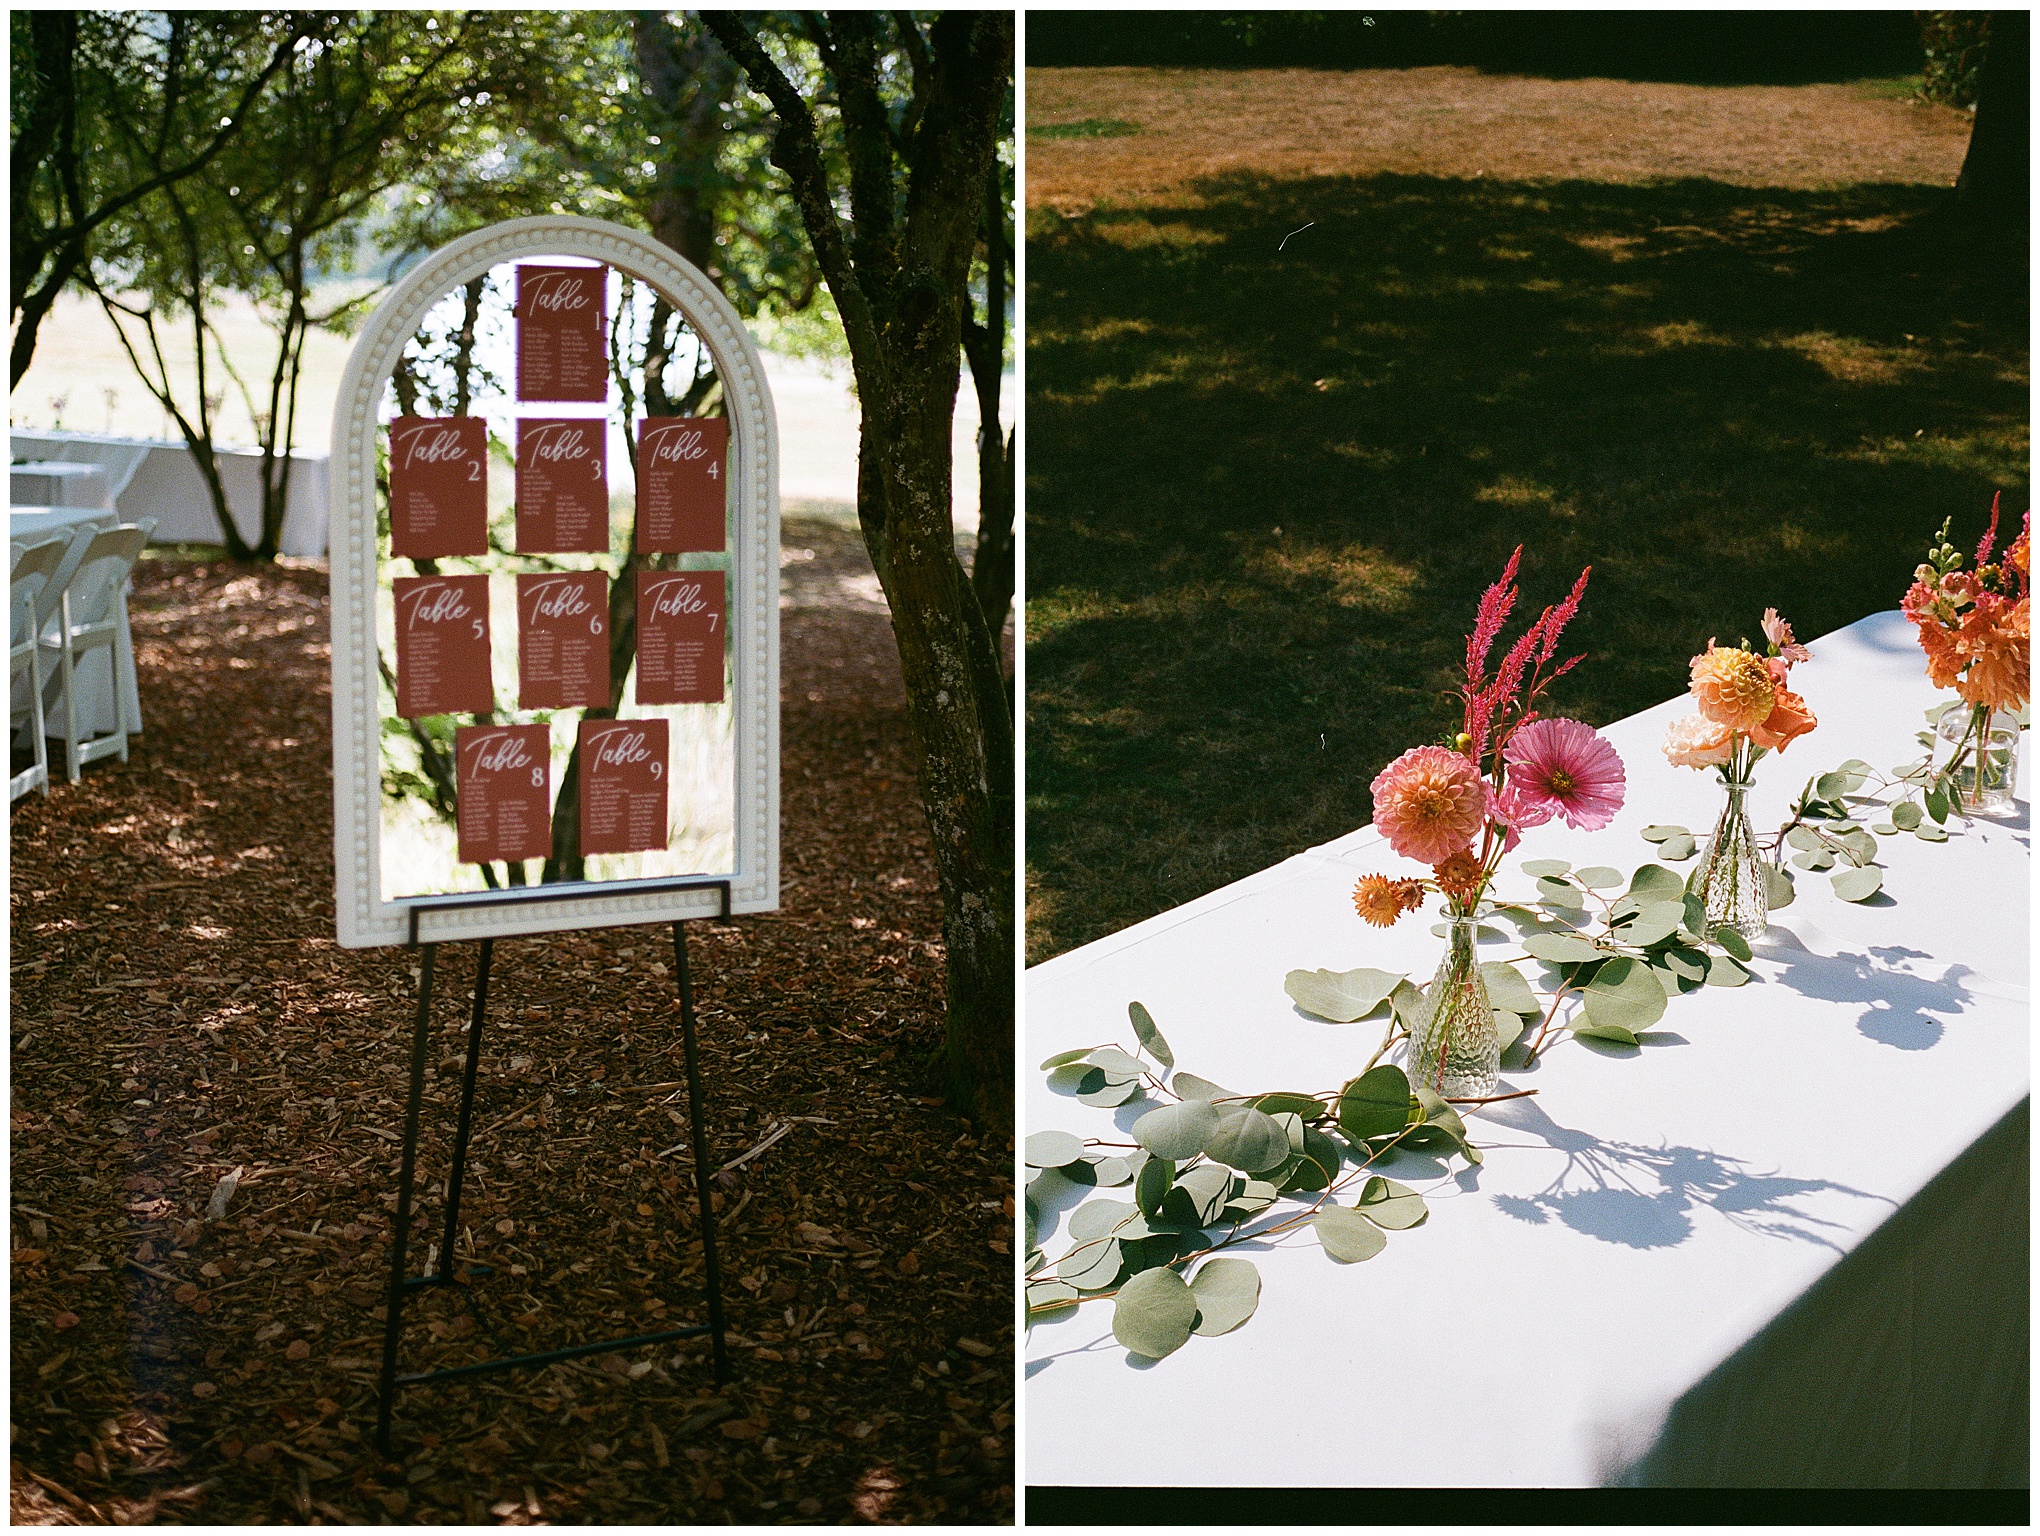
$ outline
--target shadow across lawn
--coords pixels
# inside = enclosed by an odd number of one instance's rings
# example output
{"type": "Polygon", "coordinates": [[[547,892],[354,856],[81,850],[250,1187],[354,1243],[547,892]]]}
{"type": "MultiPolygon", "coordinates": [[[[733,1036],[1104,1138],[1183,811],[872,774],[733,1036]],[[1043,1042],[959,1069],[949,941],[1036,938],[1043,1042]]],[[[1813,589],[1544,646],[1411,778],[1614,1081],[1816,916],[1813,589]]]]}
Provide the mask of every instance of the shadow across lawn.
{"type": "Polygon", "coordinates": [[[1557,601],[1582,563],[1595,566],[1585,609],[1568,637],[1591,657],[1561,688],[1557,708],[1600,724],[1661,701],[1683,686],[1686,658],[1709,637],[1753,633],[1767,603],[1812,637],[1897,603],[1930,532],[1950,513],[1973,538],[1996,488],[2021,507],[2027,467],[2025,237],[1955,226],[1945,190],[1903,185],[1764,191],[1712,183],[1500,183],[1389,175],[1357,179],[1207,181],[1181,205],[1034,214],[1030,229],[1028,553],[1030,959],[1037,961],[1159,911],[1368,820],[1367,782],[1395,753],[1447,731],[1473,603],[1520,541],[1525,605],[1557,601]]]}

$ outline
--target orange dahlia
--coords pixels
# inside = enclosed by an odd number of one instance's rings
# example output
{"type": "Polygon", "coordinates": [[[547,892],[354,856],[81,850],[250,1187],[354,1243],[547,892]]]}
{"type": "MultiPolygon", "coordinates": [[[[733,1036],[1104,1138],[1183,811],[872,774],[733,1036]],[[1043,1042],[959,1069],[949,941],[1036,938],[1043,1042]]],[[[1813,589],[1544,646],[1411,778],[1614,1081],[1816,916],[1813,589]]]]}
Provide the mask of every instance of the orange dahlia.
{"type": "Polygon", "coordinates": [[[1422,887],[1419,881],[1411,879],[1392,879],[1377,873],[1360,877],[1353,892],[1353,900],[1358,915],[1373,926],[1390,927],[1404,914],[1420,905],[1422,898],[1422,887]]]}
{"type": "Polygon", "coordinates": [[[1690,689],[1703,715],[1721,725],[1744,732],[1763,722],[1773,706],[1777,689],[1763,659],[1744,649],[1711,646],[1707,651],[1692,659],[1690,689]]]}
{"type": "Polygon", "coordinates": [[[1478,897],[1485,883],[1484,866],[1468,850],[1460,850],[1433,867],[1433,879],[1441,893],[1461,905],[1469,904],[1478,897]]]}
{"type": "Polygon", "coordinates": [[[1970,704],[2014,711],[2026,702],[2029,693],[2030,649],[2029,603],[2024,600],[2012,605],[1985,595],[1964,617],[1963,625],[1954,639],[1954,648],[1968,664],[1968,671],[1956,684],[1957,693],[1970,704]]]}

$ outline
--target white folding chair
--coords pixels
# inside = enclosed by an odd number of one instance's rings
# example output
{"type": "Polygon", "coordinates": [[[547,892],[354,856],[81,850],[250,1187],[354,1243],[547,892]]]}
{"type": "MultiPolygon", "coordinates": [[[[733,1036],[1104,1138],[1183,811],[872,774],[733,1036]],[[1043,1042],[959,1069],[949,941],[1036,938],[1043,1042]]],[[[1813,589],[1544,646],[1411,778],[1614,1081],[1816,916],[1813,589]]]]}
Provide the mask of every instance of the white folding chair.
{"type": "Polygon", "coordinates": [[[115,702],[116,728],[107,736],[87,741],[79,729],[76,673],[79,656],[106,649],[110,679],[116,676],[115,657],[122,626],[119,599],[130,572],[145,545],[153,522],[102,530],[93,537],[61,597],[57,636],[38,639],[45,656],[55,655],[62,683],[62,717],[68,778],[77,784],[83,764],[114,754],[125,764],[130,753],[127,733],[120,727],[117,696],[115,702]]]}
{"type": "Polygon", "coordinates": [[[33,765],[10,778],[10,804],[33,787],[49,795],[46,725],[43,704],[44,679],[38,643],[38,610],[46,617],[51,608],[41,602],[69,548],[71,540],[60,537],[15,550],[10,572],[10,695],[16,678],[26,673],[29,684],[26,704],[10,708],[10,740],[25,718],[32,726],[33,765]]]}

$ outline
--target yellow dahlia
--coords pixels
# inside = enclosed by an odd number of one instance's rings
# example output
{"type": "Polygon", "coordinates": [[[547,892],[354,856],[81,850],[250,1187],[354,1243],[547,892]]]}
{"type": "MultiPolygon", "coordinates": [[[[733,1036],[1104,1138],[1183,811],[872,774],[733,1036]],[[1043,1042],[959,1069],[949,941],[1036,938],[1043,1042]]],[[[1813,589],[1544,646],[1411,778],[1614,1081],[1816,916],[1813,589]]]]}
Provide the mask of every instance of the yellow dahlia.
{"type": "Polygon", "coordinates": [[[1705,717],[1730,729],[1745,732],[1764,721],[1774,705],[1776,686],[1763,659],[1746,650],[1713,646],[1691,661],[1691,692],[1705,717]]]}

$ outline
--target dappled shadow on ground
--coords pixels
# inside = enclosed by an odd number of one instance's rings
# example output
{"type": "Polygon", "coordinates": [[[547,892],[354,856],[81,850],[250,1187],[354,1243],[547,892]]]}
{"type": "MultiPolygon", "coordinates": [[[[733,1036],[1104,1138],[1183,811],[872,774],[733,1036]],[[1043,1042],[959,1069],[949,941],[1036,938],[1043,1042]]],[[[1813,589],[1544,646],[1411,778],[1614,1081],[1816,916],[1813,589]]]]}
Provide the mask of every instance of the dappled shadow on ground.
{"type": "Polygon", "coordinates": [[[1536,1225],[1553,1219],[1589,1238],[1638,1249],[1675,1247],[1693,1234],[1696,1211],[1710,1211],[1745,1231],[1842,1251],[1834,1236],[1850,1229],[1850,1223],[1818,1214],[1805,1203],[1816,1197],[1841,1196],[1875,1200],[1883,1198],[1830,1181],[1754,1172],[1737,1159],[1707,1149],[1671,1145],[1645,1146],[1607,1140],[1560,1126],[1530,1100],[1490,1107],[1487,1119],[1533,1136],[1565,1155],[1565,1164],[1544,1189],[1533,1196],[1495,1195],[1494,1204],[1508,1215],[1536,1225]]]}
{"type": "MultiPolygon", "coordinates": [[[[789,523],[789,609],[783,619],[784,904],[778,913],[689,926],[736,1379],[716,1391],[701,1339],[411,1391],[398,1405],[395,1464],[379,1463],[370,1435],[417,956],[335,948],[324,574],[145,561],[132,605],[146,731],[127,766],[111,762],[14,807],[11,841],[14,1516],[17,1522],[700,1523],[1011,1520],[1010,1140],[980,1137],[924,1094],[919,1066],[941,1035],[940,918],[889,622],[841,596],[865,578],[851,533],[789,523]],[[223,1219],[205,1219],[218,1179],[243,1170],[223,1219]]],[[[494,1264],[473,1319],[437,1290],[408,1307],[404,1368],[425,1369],[701,1321],[703,1276],[668,934],[626,928],[498,944],[458,1258],[494,1264]]],[[[412,1271],[437,1242],[475,945],[441,951],[412,1271]]]]}
{"type": "Polygon", "coordinates": [[[1682,687],[1686,658],[1710,636],[1750,634],[1770,604],[1812,636],[1898,603],[1926,538],[1945,515],[1979,523],[1996,487],[2021,506],[2027,452],[2024,233],[1957,228],[1945,191],[1903,184],[1766,192],[1699,181],[1622,185],[1381,177],[1203,182],[1181,205],[1097,210],[1073,219],[1036,209],[1030,230],[1028,555],[1030,956],[1037,960],[1151,914],[1367,820],[1366,782],[1396,751],[1444,732],[1474,600],[1521,541],[1526,605],[1555,601],[1587,562],[1595,580],[1569,640],[1591,654],[1554,702],[1599,723],[1656,703],[1682,687]]]}

